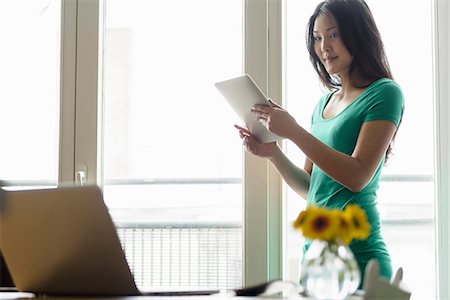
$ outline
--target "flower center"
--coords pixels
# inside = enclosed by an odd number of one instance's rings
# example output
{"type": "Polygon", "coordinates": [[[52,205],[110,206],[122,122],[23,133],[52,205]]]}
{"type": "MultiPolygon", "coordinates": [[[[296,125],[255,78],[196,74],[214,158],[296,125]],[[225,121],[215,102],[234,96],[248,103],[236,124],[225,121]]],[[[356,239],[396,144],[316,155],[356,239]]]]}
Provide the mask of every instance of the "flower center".
{"type": "Polygon", "coordinates": [[[313,223],[313,227],[314,231],[319,232],[320,232],[326,229],[329,225],[329,219],[324,216],[320,216],[316,218],[313,223]]]}
{"type": "Polygon", "coordinates": [[[353,219],[353,223],[355,228],[360,228],[360,223],[358,219],[356,218],[351,218],[353,219]]]}

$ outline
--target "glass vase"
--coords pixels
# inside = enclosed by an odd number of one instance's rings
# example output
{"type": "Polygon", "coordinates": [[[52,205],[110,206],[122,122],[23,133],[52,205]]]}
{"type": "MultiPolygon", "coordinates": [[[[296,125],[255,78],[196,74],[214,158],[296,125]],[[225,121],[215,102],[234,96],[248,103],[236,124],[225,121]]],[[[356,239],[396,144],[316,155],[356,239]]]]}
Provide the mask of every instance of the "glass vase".
{"type": "Polygon", "coordinates": [[[348,246],[337,242],[331,242],[320,240],[313,240],[310,246],[306,252],[303,259],[301,277],[301,283],[304,287],[308,295],[316,299],[344,299],[347,295],[352,294],[357,290],[361,279],[359,267],[351,250],[348,246]]]}

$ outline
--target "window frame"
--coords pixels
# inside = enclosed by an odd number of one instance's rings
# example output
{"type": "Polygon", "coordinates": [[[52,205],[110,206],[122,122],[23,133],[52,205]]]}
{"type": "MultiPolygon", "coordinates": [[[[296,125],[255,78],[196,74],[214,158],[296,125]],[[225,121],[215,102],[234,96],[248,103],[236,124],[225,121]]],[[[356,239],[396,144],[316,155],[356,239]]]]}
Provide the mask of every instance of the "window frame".
{"type": "MultiPolygon", "coordinates": [[[[98,56],[99,38],[99,0],[62,0],[61,47],[61,95],[59,183],[76,182],[76,171],[86,171],[87,183],[94,184],[102,183],[98,173],[101,149],[98,145],[98,140],[102,138],[99,132],[101,121],[97,118],[100,105],[98,101],[99,97],[98,69],[101,62],[98,56]]],[[[283,212],[282,185],[280,177],[270,164],[263,160],[246,153],[243,161],[245,215],[244,220],[244,285],[249,285],[270,279],[281,278],[283,271],[283,212]]],[[[448,133],[450,115],[449,96],[450,76],[449,45],[450,33],[448,29],[450,13],[449,1],[433,1],[434,26],[435,106],[435,144],[436,236],[437,278],[438,298],[450,298],[450,291],[447,283],[450,278],[450,241],[449,237],[450,197],[450,139],[448,133]]],[[[282,0],[245,0],[245,71],[251,74],[269,96],[274,99],[282,99],[281,26],[282,18],[281,10],[282,0]]]]}
{"type": "Polygon", "coordinates": [[[76,63],[76,46],[77,30],[76,26],[77,18],[77,2],[73,0],[64,0],[61,4],[61,50],[60,99],[60,109],[59,164],[58,183],[69,182],[74,182],[74,160],[75,138],[75,117],[76,63]]]}
{"type": "Polygon", "coordinates": [[[79,183],[78,172],[84,172],[86,183],[93,184],[98,184],[98,146],[99,127],[98,112],[98,71],[99,23],[99,0],[62,0],[61,27],[61,76],[60,133],[60,150],[58,183],[79,183]]]}
{"type": "Polygon", "coordinates": [[[449,203],[450,199],[450,141],[449,132],[450,106],[449,104],[450,96],[448,88],[450,84],[450,69],[449,50],[450,32],[449,28],[450,6],[447,1],[433,1],[433,12],[434,28],[433,32],[434,44],[434,82],[435,86],[434,113],[435,130],[434,128],[435,152],[435,206],[436,232],[437,282],[438,299],[446,299],[450,298],[450,290],[448,284],[450,277],[450,240],[449,236],[450,232],[449,227],[450,207],[449,203]]]}
{"type": "MultiPolygon", "coordinates": [[[[244,199],[245,205],[244,210],[245,214],[244,221],[244,285],[249,286],[270,280],[282,278],[283,274],[283,221],[282,185],[280,176],[267,160],[256,157],[246,152],[244,156],[244,199]],[[267,189],[261,189],[264,185],[267,189]]],[[[282,1],[246,0],[244,12],[245,16],[245,38],[244,49],[245,55],[244,70],[252,76],[266,95],[282,104],[282,85],[281,81],[282,63],[281,33],[282,1]]]]}

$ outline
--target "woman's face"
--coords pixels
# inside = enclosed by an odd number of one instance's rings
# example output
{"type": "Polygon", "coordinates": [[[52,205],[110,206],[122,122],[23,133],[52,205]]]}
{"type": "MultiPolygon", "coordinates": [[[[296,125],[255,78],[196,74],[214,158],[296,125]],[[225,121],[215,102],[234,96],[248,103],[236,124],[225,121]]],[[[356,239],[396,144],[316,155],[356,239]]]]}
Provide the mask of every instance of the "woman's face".
{"type": "Polygon", "coordinates": [[[317,16],[315,21],[313,30],[314,46],[315,52],[330,75],[335,75],[344,76],[348,74],[351,62],[352,62],[353,58],[350,54],[342,41],[337,23],[332,16],[327,14],[317,16]]]}

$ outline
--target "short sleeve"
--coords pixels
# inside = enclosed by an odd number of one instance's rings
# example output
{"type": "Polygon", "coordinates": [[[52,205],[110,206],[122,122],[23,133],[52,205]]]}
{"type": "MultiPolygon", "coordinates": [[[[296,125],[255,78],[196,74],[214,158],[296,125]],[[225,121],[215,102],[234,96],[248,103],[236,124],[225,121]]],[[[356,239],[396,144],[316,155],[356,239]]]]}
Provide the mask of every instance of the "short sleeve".
{"type": "Polygon", "coordinates": [[[379,85],[371,98],[369,106],[366,114],[364,118],[364,122],[378,120],[387,120],[393,122],[397,126],[398,126],[402,117],[404,109],[404,98],[403,93],[401,89],[394,81],[389,81],[379,85]]]}

